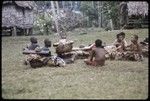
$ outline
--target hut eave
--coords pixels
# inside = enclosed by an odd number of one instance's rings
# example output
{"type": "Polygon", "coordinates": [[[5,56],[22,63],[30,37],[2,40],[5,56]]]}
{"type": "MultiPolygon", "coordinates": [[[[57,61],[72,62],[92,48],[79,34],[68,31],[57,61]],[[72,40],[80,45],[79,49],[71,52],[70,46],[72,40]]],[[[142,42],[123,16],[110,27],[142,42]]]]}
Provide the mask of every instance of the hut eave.
{"type": "Polygon", "coordinates": [[[143,16],[148,15],[148,3],[146,2],[136,2],[132,1],[134,2],[130,2],[126,5],[128,5],[128,14],[129,16],[134,15],[145,15],[143,16]]]}

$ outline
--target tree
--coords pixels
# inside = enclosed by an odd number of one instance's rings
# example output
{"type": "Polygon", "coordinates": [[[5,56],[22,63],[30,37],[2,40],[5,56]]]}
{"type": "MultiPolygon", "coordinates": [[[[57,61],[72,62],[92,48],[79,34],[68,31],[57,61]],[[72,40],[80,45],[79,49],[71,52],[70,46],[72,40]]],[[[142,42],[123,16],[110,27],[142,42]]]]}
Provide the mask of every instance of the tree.
{"type": "Polygon", "coordinates": [[[98,17],[98,13],[94,7],[93,6],[92,4],[91,6],[91,2],[83,2],[85,1],[81,2],[80,12],[81,11],[84,15],[86,20],[87,17],[87,24],[88,22],[87,26],[91,27],[92,25],[92,23],[95,19],[97,22],[98,17]]]}
{"type": "Polygon", "coordinates": [[[117,1],[113,2],[115,1],[103,1],[102,10],[103,8],[102,13],[104,16],[103,15],[104,19],[102,20],[110,22],[112,21],[112,22],[114,29],[118,29],[119,27],[119,3],[121,3],[117,1]],[[111,18],[112,20],[110,20],[111,18]]]}
{"type": "Polygon", "coordinates": [[[59,30],[58,22],[56,14],[55,10],[56,12],[55,8],[54,1],[51,1],[52,11],[53,13],[53,17],[54,19],[57,32],[57,34],[58,32],[61,37],[62,37],[59,30]]]}

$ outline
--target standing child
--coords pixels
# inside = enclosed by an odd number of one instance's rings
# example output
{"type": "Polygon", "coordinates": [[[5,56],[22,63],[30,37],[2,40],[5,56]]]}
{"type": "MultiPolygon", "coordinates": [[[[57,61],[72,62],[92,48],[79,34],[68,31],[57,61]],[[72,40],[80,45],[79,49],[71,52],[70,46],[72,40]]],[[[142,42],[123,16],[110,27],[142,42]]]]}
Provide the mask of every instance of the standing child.
{"type": "Polygon", "coordinates": [[[84,62],[88,65],[97,66],[99,65],[102,66],[105,64],[105,56],[106,52],[103,46],[102,45],[102,41],[99,39],[98,38],[95,42],[95,47],[93,48],[92,49],[90,56],[90,58],[85,60],[84,62]]]}

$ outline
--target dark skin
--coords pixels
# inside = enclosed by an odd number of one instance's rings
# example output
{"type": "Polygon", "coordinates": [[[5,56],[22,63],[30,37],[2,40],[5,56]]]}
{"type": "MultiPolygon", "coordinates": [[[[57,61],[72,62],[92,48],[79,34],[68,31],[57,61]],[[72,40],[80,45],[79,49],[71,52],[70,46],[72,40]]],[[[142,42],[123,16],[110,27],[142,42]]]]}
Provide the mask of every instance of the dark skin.
{"type": "Polygon", "coordinates": [[[117,51],[121,52],[125,51],[124,50],[125,45],[123,44],[125,44],[123,40],[125,38],[122,36],[118,36],[120,37],[116,39],[118,40],[113,43],[117,48],[117,51]]]}
{"type": "Polygon", "coordinates": [[[92,49],[90,57],[90,61],[94,61],[93,60],[96,62],[96,65],[104,65],[105,63],[105,56],[106,52],[104,48],[98,47],[96,47],[92,49]]]}
{"type": "Polygon", "coordinates": [[[126,47],[127,52],[128,51],[132,51],[130,52],[141,54],[142,52],[142,50],[140,44],[138,43],[138,39],[136,39],[133,35],[131,38],[131,44],[126,47]]]}

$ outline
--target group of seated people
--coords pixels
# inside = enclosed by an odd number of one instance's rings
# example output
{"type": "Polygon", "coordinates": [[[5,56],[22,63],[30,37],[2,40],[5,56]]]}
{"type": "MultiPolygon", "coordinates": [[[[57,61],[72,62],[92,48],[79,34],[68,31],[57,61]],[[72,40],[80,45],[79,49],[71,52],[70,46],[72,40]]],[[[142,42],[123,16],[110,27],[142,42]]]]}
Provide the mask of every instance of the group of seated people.
{"type": "Polygon", "coordinates": [[[122,60],[137,61],[141,61],[143,60],[143,56],[148,56],[148,41],[144,42],[140,42],[139,44],[138,39],[138,35],[132,35],[130,44],[127,44],[126,40],[125,39],[125,34],[126,33],[122,32],[116,35],[116,37],[117,39],[111,44],[113,45],[102,46],[102,41],[100,40],[99,39],[95,41],[95,43],[91,45],[92,49],[91,54],[89,58],[89,59],[84,60],[86,61],[84,62],[89,65],[95,65],[93,66],[99,65],[103,65],[105,64],[105,60],[108,59],[122,60]]]}
{"type": "Polygon", "coordinates": [[[51,52],[49,48],[51,47],[51,42],[49,39],[45,39],[44,42],[45,47],[41,47],[38,45],[37,38],[33,37],[30,38],[31,44],[26,47],[23,52],[23,54],[27,54],[26,61],[25,59],[25,64],[30,64],[32,68],[33,67],[41,67],[46,65],[51,66],[61,66],[61,67],[65,66],[67,62],[65,59],[68,55],[71,55],[71,59],[69,59],[73,62],[77,56],[82,56],[86,58],[84,61],[87,65],[97,66],[101,66],[105,65],[105,60],[107,59],[124,60],[141,61],[143,60],[143,56],[145,53],[147,57],[148,55],[148,41],[138,42],[138,35],[134,35],[131,37],[131,41],[128,45],[125,39],[125,33],[123,32],[120,33],[116,35],[116,40],[110,45],[105,46],[101,45],[103,44],[102,40],[98,39],[91,45],[87,47],[85,47],[73,48],[72,43],[73,45],[73,42],[69,42],[67,43],[66,38],[62,39],[61,40],[61,41],[56,44],[53,44],[56,46],[56,50],[57,56],[51,55],[51,52]],[[67,44],[69,44],[71,46],[65,47],[64,43],[67,44]]]}

